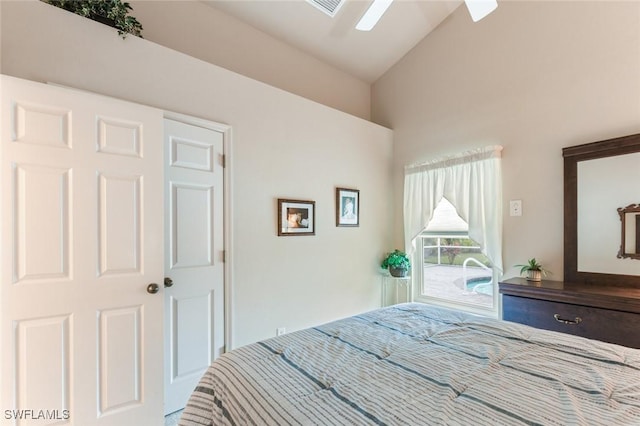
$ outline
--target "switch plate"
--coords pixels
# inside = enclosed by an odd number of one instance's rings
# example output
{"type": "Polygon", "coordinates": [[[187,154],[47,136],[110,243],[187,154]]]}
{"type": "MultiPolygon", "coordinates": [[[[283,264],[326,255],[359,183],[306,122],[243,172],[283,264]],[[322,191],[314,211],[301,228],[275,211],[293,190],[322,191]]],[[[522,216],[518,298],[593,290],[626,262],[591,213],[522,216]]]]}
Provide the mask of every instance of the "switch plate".
{"type": "Polygon", "coordinates": [[[277,328],[276,332],[276,336],[280,336],[286,333],[286,328],[284,327],[279,327],[281,328],[277,328]]]}
{"type": "Polygon", "coordinates": [[[522,200],[511,200],[510,203],[510,216],[522,216],[522,200]]]}

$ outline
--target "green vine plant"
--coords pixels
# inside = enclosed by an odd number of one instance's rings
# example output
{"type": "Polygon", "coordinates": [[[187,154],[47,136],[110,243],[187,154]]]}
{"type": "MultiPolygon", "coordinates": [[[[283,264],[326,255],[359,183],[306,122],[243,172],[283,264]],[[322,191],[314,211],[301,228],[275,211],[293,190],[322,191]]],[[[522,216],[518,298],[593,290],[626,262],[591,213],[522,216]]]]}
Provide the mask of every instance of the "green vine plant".
{"type": "Polygon", "coordinates": [[[134,17],[129,15],[129,11],[133,10],[129,3],[118,0],[40,0],[46,3],[113,27],[117,29],[120,36],[124,39],[129,34],[142,38],[141,32],[143,28],[140,22],[134,17]]]}

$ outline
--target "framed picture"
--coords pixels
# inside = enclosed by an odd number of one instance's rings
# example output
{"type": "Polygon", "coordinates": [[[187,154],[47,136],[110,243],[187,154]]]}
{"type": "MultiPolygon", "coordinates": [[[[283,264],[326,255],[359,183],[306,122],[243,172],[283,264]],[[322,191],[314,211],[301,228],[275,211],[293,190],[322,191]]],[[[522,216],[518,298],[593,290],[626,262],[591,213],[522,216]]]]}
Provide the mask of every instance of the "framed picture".
{"type": "Polygon", "coordinates": [[[341,227],[355,227],[359,226],[359,190],[343,188],[336,188],[336,226],[341,227]]]}
{"type": "Polygon", "coordinates": [[[315,201],[292,200],[284,199],[278,199],[278,236],[290,236],[315,235],[315,201]]]}

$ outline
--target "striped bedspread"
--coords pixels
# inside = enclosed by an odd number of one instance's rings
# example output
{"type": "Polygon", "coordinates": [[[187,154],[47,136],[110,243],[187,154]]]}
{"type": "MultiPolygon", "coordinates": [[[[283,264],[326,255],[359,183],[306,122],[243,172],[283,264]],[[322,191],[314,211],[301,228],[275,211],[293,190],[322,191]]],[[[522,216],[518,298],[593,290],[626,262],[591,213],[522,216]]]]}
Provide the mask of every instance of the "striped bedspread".
{"type": "Polygon", "coordinates": [[[444,309],[413,303],[389,307],[242,347],[220,357],[208,370],[193,393],[181,418],[179,425],[546,425],[640,425],[640,350],[619,346],[444,309]]]}

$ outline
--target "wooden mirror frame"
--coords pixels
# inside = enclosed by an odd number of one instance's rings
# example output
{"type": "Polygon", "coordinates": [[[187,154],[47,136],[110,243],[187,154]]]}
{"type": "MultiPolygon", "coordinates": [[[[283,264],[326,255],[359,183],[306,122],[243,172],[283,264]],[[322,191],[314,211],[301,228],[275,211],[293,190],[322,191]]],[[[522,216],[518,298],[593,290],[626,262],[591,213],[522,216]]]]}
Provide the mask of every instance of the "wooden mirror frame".
{"type": "Polygon", "coordinates": [[[623,208],[617,208],[621,223],[621,245],[617,257],[620,258],[628,258],[640,260],[640,204],[631,204],[623,208]],[[634,253],[628,253],[625,249],[627,245],[626,236],[627,236],[626,227],[627,221],[626,214],[634,214],[635,218],[635,228],[634,253]]]}
{"type": "Polygon", "coordinates": [[[640,276],[629,275],[583,272],[578,271],[577,263],[578,257],[577,230],[578,211],[577,202],[577,174],[578,162],[582,161],[628,154],[640,152],[640,133],[627,136],[563,148],[564,166],[564,281],[603,286],[640,287],[640,276]]]}

